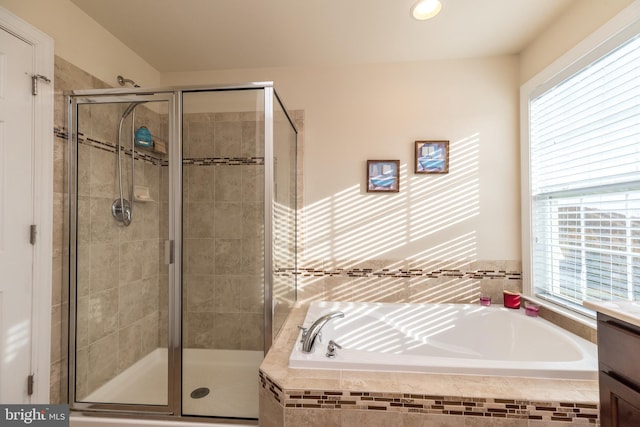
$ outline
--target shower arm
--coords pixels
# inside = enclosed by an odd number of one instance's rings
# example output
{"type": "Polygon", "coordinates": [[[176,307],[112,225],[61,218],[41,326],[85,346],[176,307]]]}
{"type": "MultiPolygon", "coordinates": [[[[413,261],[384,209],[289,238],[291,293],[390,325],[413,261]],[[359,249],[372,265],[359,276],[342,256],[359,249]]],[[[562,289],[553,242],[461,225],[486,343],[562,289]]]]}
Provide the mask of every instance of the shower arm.
{"type": "Polygon", "coordinates": [[[118,75],[117,78],[117,80],[120,86],[125,86],[126,83],[130,83],[132,86],[136,88],[141,87],[133,81],[133,80],[122,77],[124,76],[118,75]]]}

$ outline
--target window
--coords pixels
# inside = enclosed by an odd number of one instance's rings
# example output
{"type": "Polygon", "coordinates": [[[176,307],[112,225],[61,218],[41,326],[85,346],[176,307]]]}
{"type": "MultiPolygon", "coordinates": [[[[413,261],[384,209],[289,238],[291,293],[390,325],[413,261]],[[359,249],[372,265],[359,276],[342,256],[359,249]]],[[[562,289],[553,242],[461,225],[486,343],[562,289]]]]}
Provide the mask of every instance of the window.
{"type": "Polygon", "coordinates": [[[528,145],[529,223],[530,265],[531,292],[539,297],[550,299],[565,305],[580,305],[583,299],[607,301],[617,299],[640,301],[640,37],[636,28],[605,43],[604,53],[601,45],[596,58],[571,66],[556,77],[531,92],[528,96],[528,145]]]}

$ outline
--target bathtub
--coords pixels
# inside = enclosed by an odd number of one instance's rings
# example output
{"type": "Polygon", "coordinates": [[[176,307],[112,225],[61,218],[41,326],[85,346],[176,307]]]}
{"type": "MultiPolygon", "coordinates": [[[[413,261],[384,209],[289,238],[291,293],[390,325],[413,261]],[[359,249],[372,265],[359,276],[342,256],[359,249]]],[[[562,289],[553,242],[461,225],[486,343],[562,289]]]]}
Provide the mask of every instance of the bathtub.
{"type": "Polygon", "coordinates": [[[384,371],[506,376],[564,379],[597,379],[597,350],[594,344],[562,329],[541,318],[525,316],[524,310],[515,310],[497,306],[488,307],[466,304],[411,304],[336,302],[312,302],[302,325],[307,328],[319,317],[333,311],[345,312],[345,317],[330,320],[321,331],[321,342],[316,341],[312,353],[302,353],[299,335],[289,357],[289,368],[384,371]],[[326,357],[327,346],[331,339],[342,347],[333,359],[326,357]]]}

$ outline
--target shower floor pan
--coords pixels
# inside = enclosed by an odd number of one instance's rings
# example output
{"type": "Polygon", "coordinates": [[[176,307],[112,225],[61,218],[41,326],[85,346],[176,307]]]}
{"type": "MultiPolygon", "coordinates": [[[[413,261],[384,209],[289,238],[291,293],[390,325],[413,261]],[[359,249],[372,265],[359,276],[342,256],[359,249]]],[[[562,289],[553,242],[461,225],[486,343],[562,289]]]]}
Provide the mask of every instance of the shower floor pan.
{"type": "MultiPolygon", "coordinates": [[[[183,415],[192,415],[245,418],[258,418],[258,368],[263,359],[263,351],[228,350],[185,349],[183,353],[183,415]],[[191,398],[192,391],[206,387],[210,392],[203,397],[191,398]]],[[[158,348],[89,395],[81,401],[90,402],[104,402],[141,404],[166,404],[167,377],[166,366],[167,350],[158,348]]]]}

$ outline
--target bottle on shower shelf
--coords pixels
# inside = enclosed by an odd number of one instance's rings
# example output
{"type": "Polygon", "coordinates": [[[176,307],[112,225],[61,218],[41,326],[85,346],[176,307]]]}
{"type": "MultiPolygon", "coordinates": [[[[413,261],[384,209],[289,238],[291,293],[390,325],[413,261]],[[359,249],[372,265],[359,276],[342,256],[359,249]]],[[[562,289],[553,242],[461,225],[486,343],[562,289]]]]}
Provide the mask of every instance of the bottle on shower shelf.
{"type": "Polygon", "coordinates": [[[142,126],[136,130],[135,135],[135,146],[150,148],[153,142],[151,134],[147,127],[142,126]]]}

